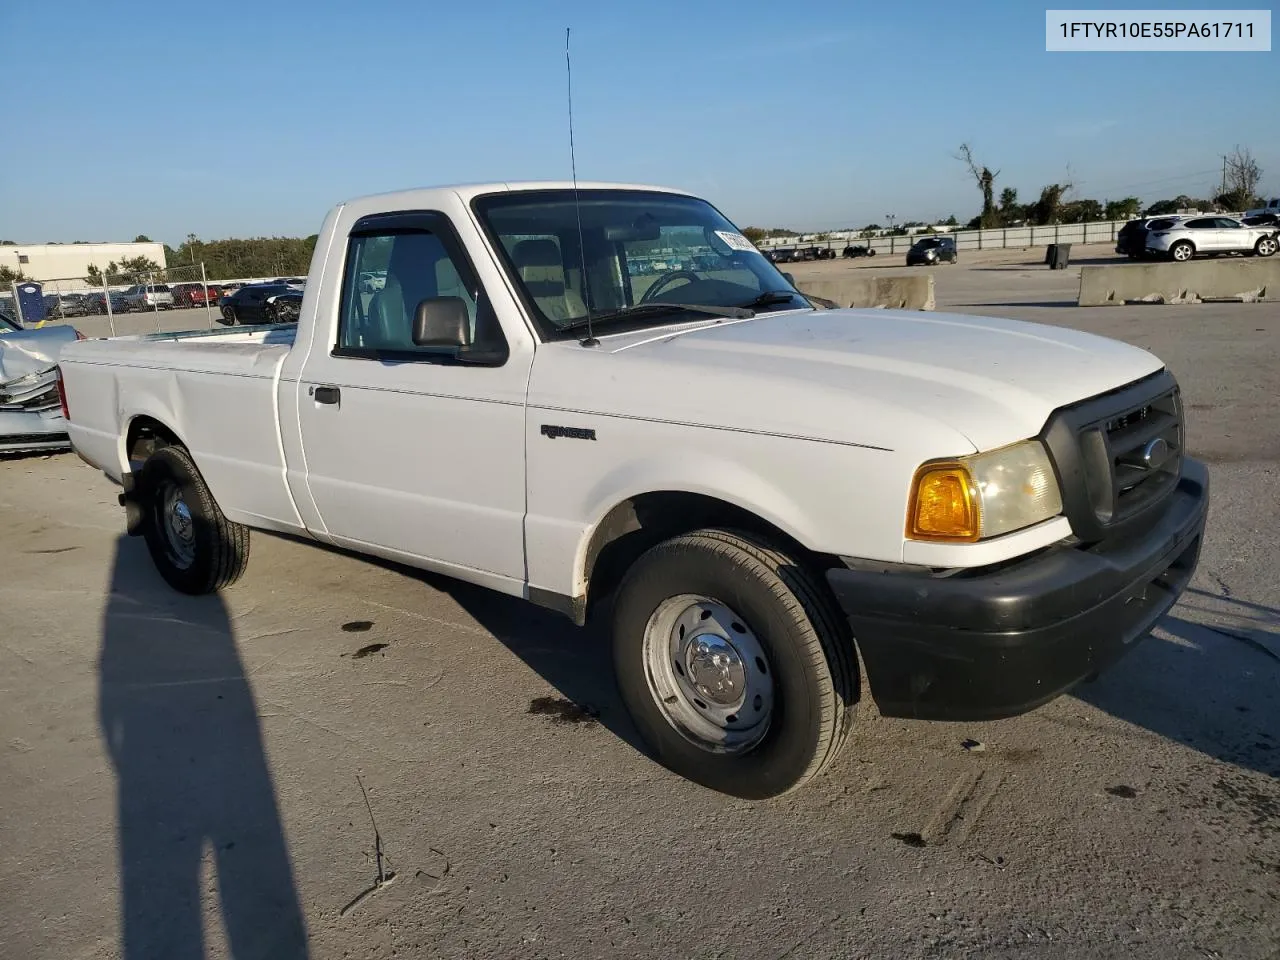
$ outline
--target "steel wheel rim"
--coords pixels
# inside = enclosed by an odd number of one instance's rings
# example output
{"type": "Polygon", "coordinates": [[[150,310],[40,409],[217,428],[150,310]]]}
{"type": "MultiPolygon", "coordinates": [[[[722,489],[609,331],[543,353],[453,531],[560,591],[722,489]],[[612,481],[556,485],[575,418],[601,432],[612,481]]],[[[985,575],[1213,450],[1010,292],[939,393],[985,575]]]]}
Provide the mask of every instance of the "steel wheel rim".
{"type": "Polygon", "coordinates": [[[194,520],[178,485],[168,481],[162,486],[159,499],[160,523],[171,556],[175,565],[182,569],[188,569],[195,561],[195,543],[194,520]]]}
{"type": "Polygon", "coordinates": [[[1275,253],[1278,245],[1276,240],[1272,239],[1264,239],[1258,243],[1259,252],[1265,256],[1269,256],[1275,253]]]}
{"type": "Polygon", "coordinates": [[[1174,257],[1176,260],[1183,261],[1190,259],[1191,253],[1190,248],[1184,245],[1180,245],[1174,249],[1174,257]]]}
{"type": "Polygon", "coordinates": [[[772,668],[765,649],[747,623],[728,606],[711,598],[689,594],[667,598],[657,607],[644,628],[643,657],[650,694],[665,720],[689,742],[708,752],[724,754],[744,753],[759,744],[769,730],[775,698],[772,668]]]}

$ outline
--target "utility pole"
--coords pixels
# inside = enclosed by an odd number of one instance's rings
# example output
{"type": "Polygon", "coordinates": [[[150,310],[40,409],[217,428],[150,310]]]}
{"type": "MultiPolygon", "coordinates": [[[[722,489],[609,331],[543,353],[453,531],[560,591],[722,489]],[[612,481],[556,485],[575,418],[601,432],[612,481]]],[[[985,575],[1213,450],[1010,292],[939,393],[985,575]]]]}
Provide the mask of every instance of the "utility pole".
{"type": "Polygon", "coordinates": [[[1220,197],[1227,192],[1227,171],[1228,159],[1226,155],[1223,155],[1223,170],[1221,188],[1219,194],[1220,197]]]}

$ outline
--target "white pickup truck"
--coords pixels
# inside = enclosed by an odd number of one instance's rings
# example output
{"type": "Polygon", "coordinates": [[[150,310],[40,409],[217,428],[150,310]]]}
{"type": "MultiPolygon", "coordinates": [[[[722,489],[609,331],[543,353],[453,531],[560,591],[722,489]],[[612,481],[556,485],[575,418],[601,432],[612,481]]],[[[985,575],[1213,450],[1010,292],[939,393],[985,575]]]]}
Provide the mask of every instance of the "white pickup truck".
{"type": "Polygon", "coordinates": [[[991,318],[835,308],[803,295],[706,200],[656,187],[502,183],[386,194],[345,203],[331,210],[320,233],[297,326],[84,341],[65,346],[59,371],[74,450],[121,485],[129,532],[143,535],[161,575],[176,589],[195,594],[226,588],[246,569],[250,528],[286,533],[451,575],[561,611],[581,624],[593,610],[609,611],[618,688],[652,753],[673,771],[718,790],[752,799],[780,794],[812,778],[836,757],[853,721],[861,664],[883,715],[941,719],[991,719],[1031,710],[1113,663],[1177,601],[1197,562],[1209,498],[1206,467],[1183,455],[1183,412],[1175,379],[1150,352],[1076,331],[991,318]]]}

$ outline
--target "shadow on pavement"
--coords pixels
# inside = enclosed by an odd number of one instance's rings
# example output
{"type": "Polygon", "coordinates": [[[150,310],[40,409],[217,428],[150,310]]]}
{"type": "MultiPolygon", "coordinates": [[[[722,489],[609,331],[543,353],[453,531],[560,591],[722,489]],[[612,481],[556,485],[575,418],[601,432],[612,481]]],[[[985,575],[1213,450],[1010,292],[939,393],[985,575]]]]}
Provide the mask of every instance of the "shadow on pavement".
{"type": "Polygon", "coordinates": [[[99,699],[101,728],[116,772],[122,907],[122,955],[126,960],[203,958],[206,918],[202,870],[215,882],[231,957],[294,960],[308,956],[305,928],[261,736],[255,700],[241,661],[226,608],[220,597],[185,597],[175,593],[158,577],[141,540],[122,537],[117,546],[102,633],[99,699]]]}
{"type": "Polygon", "coordinates": [[[644,755],[649,755],[631,722],[615,685],[609,626],[609,610],[598,610],[586,627],[580,629],[565,616],[517,598],[418,571],[404,571],[449,594],[474,619],[562,695],[567,704],[531,703],[530,711],[551,712],[558,706],[559,716],[596,718],[606,729],[644,755]]]}
{"type": "Polygon", "coordinates": [[[1074,696],[1122,719],[1215,758],[1274,777],[1280,777],[1280,610],[1191,589],[1159,626],[1173,638],[1149,637],[1096,682],[1076,687],[1074,696]],[[1208,625],[1197,620],[1221,620],[1221,613],[1210,614],[1203,604],[1210,597],[1216,609],[1226,603],[1239,613],[1232,626],[1208,625]]]}

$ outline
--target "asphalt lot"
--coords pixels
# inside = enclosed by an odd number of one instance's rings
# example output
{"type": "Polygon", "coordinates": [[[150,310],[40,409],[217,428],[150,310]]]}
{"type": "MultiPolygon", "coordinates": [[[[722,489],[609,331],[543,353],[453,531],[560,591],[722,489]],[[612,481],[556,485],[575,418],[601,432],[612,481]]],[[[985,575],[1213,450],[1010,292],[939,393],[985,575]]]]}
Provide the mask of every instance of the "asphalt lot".
{"type": "MultiPolygon", "coordinates": [[[[795,795],[758,805],[724,798],[669,775],[642,754],[615,694],[602,635],[506,597],[256,533],[247,577],[220,597],[189,599],[167,590],[137,540],[125,539],[114,487],[71,455],[0,461],[0,538],[7,558],[0,599],[0,959],[199,956],[280,957],[299,957],[304,927],[311,957],[635,957],[814,958],[1015,957],[1268,958],[1280,951],[1280,555],[1268,519],[1279,498],[1280,309],[1274,304],[1073,308],[1076,271],[1048,272],[1035,252],[1005,251],[934,269],[940,308],[1078,327],[1146,346],[1168,361],[1183,383],[1192,452],[1210,461],[1214,498],[1207,540],[1193,587],[1159,629],[1105,677],[1020,719],[956,725],[881,719],[865,697],[847,751],[828,774],[795,795]],[[121,876],[122,849],[150,866],[121,876]],[[379,848],[393,879],[375,892],[379,848]]],[[[792,271],[900,268],[880,260],[796,265],[792,271]]],[[[205,326],[203,310],[160,314],[162,329],[205,326]]],[[[122,317],[119,332],[146,332],[154,318],[122,317]]]]}

